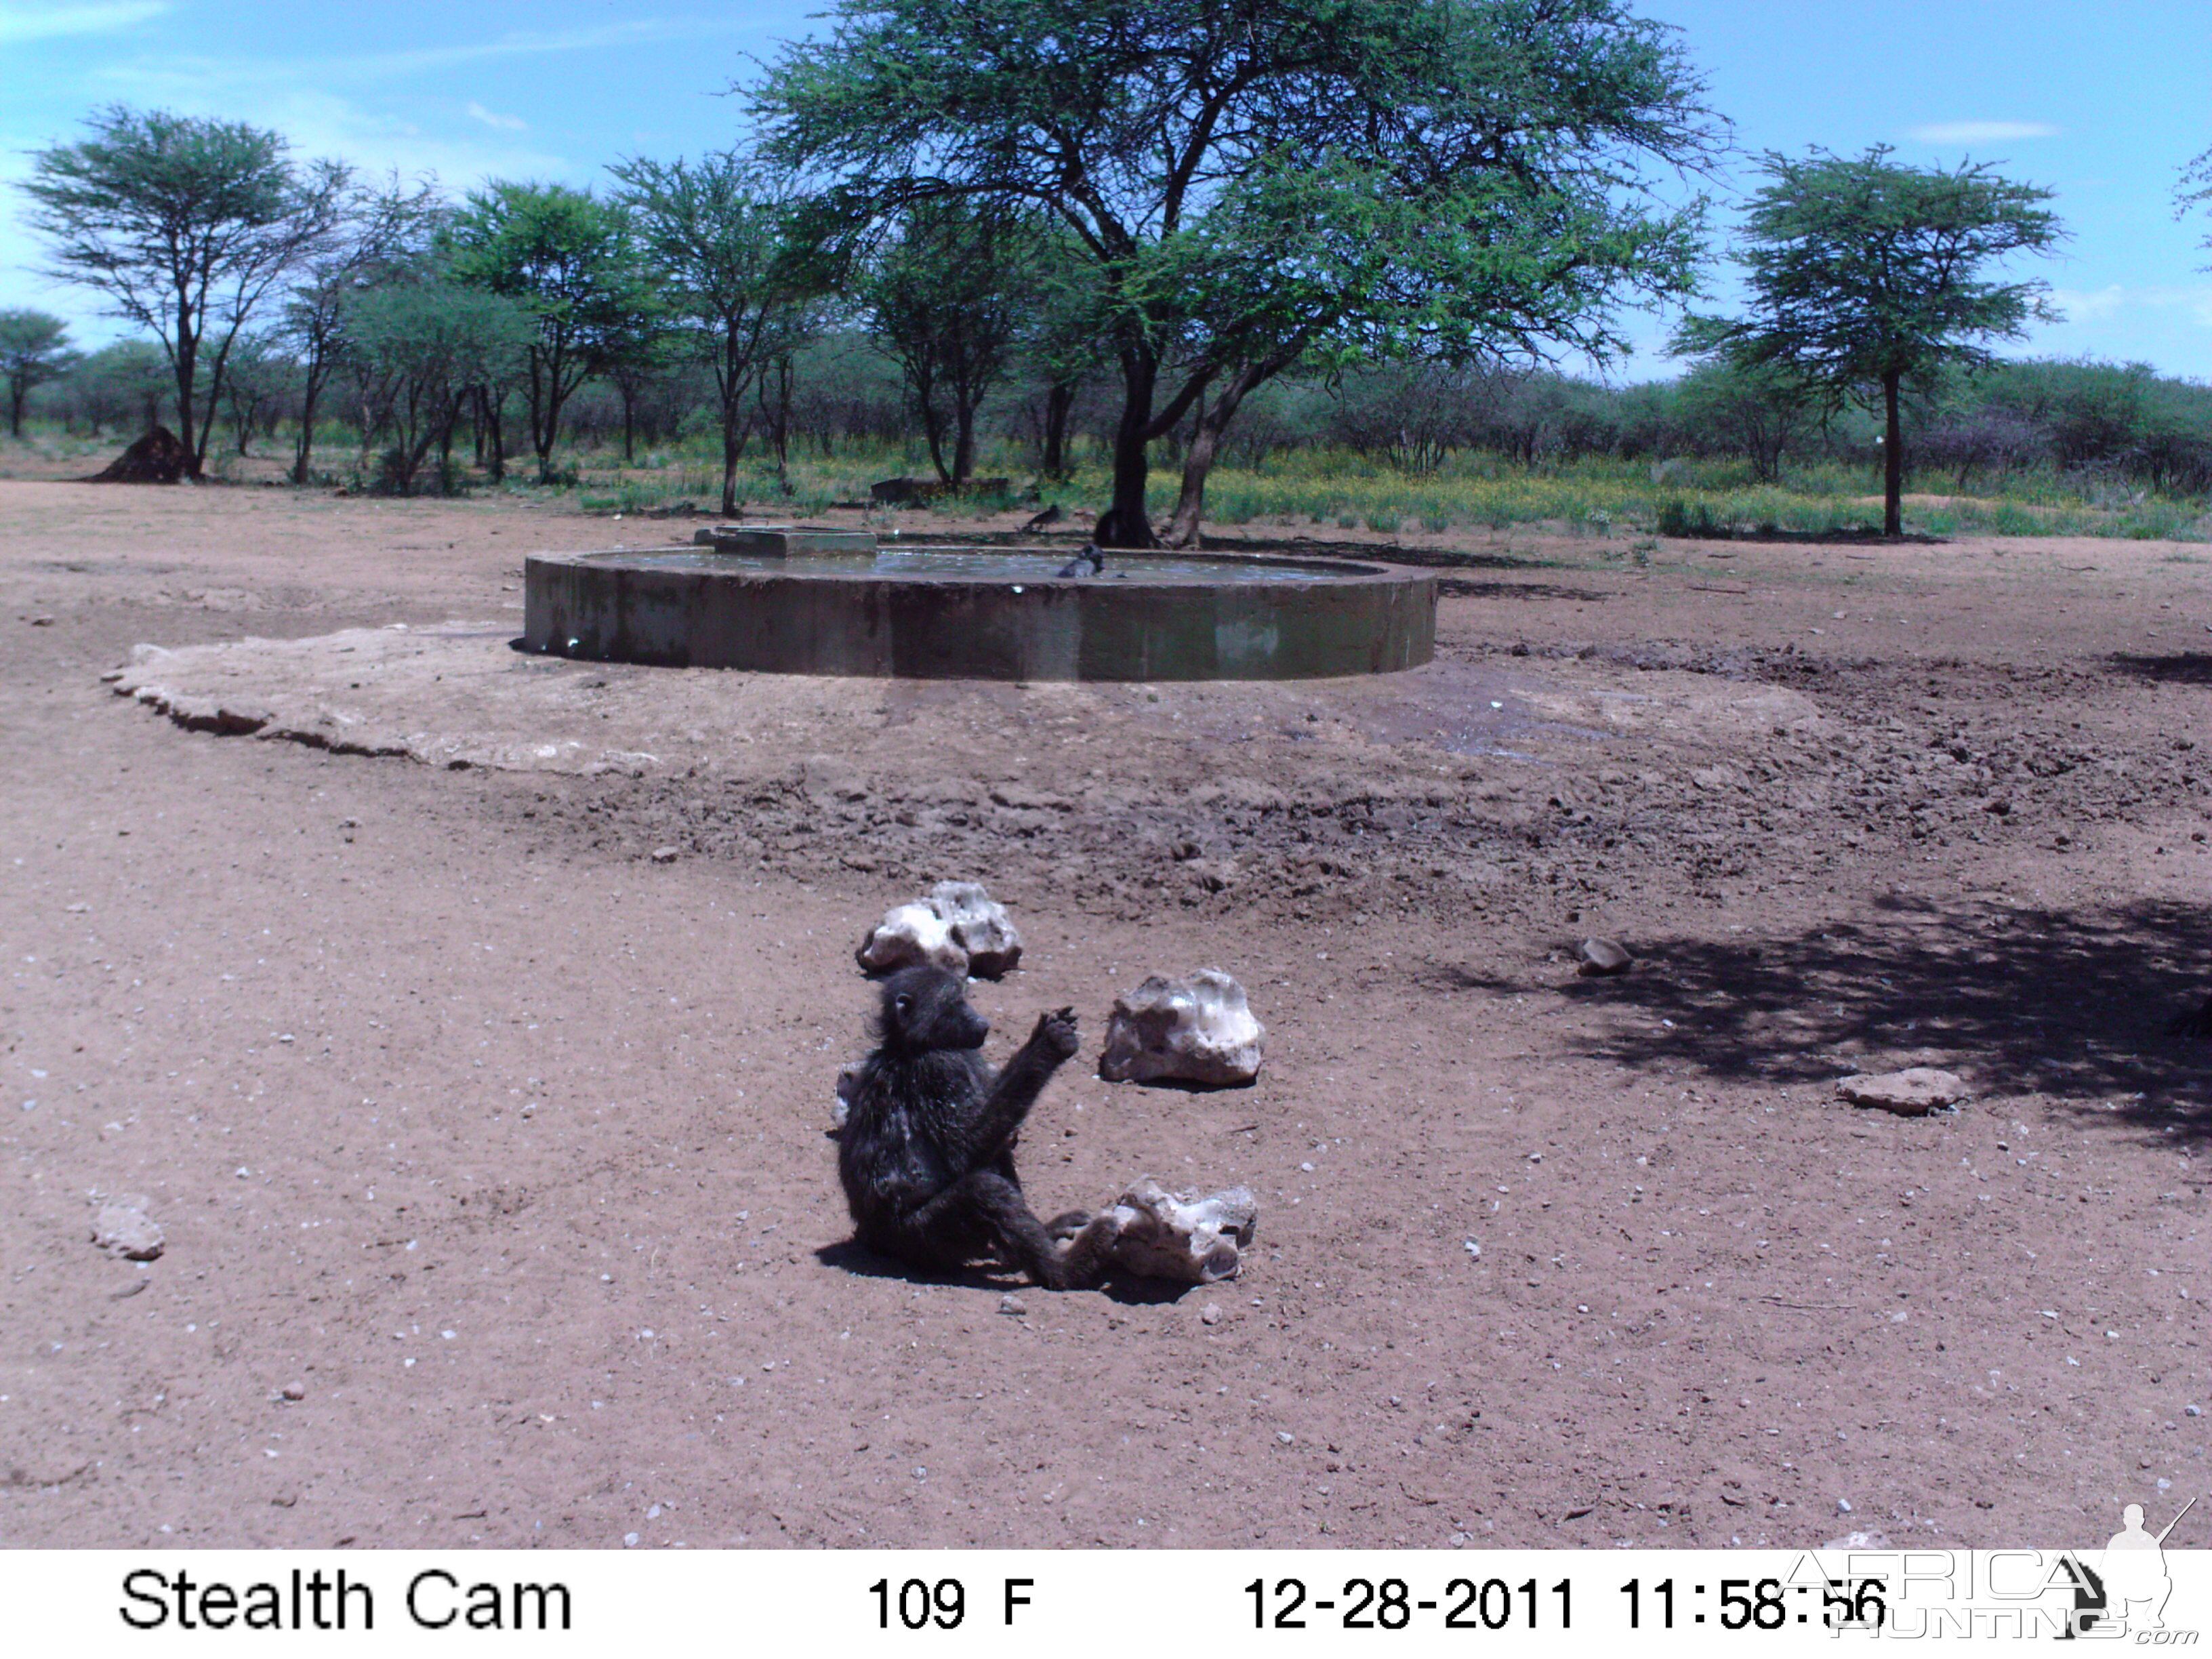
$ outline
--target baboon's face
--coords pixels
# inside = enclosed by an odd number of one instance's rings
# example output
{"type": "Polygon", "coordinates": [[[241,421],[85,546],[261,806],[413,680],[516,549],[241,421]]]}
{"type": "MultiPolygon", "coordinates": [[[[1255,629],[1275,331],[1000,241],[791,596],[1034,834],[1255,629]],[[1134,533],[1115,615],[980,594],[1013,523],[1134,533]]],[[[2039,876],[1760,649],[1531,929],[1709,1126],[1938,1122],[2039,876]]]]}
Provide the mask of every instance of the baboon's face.
{"type": "Polygon", "coordinates": [[[911,1051],[979,1048],[990,1030],[988,1021],[967,1003],[963,982],[954,975],[934,968],[919,967],[906,969],[890,977],[884,985],[881,1024],[886,1046],[911,1051]]]}

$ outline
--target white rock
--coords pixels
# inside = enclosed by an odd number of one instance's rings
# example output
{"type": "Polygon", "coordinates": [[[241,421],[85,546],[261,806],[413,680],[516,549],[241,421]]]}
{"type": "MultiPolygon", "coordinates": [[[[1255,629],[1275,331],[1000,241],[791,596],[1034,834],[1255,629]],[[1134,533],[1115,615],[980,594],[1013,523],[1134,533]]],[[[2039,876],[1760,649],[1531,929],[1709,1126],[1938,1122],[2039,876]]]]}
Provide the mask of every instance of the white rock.
{"type": "Polygon", "coordinates": [[[990,898],[986,890],[977,883],[939,882],[933,890],[927,902],[946,923],[954,942],[967,953],[970,975],[994,980],[1018,965],[1023,947],[1019,935],[1004,907],[990,898]]]}
{"type": "Polygon", "coordinates": [[[1626,972],[1633,963],[1632,955],[1617,940],[1603,937],[1593,937],[1582,941],[1577,949],[1578,971],[1585,976],[1610,975],[1626,972]]]}
{"type": "Polygon", "coordinates": [[[915,902],[893,907],[864,940],[856,953],[860,966],[870,972],[886,972],[923,963],[964,977],[969,966],[967,952],[954,941],[949,926],[939,911],[927,902],[915,902]]]}
{"type": "Polygon", "coordinates": [[[1108,1026],[1098,1074],[1108,1081],[1175,1080],[1219,1086],[1252,1082],[1261,1066],[1263,1029],[1250,1012],[1243,989],[1231,975],[1209,967],[1177,981],[1155,975],[1115,1000],[1108,1026]]]}
{"type": "Polygon", "coordinates": [[[92,1231],[93,1242],[100,1249],[129,1260],[144,1261],[157,1259],[165,1249],[165,1231],[146,1214],[147,1199],[125,1194],[105,1201],[98,1210],[92,1231]]]}
{"type": "Polygon", "coordinates": [[[1113,1209],[1123,1228],[1109,1258],[1118,1267],[1143,1276],[1199,1284],[1212,1283],[1235,1277],[1241,1267],[1241,1249],[1251,1241],[1256,1221],[1256,1201],[1249,1188],[1237,1187],[1200,1198],[1170,1193],[1157,1181],[1147,1176],[1125,1191],[1113,1209]]]}
{"type": "Polygon", "coordinates": [[[1902,1115],[1923,1115],[1965,1098],[1967,1090],[1958,1075],[1936,1068],[1915,1066],[1891,1073],[1848,1077],[1837,1082],[1838,1094],[1856,1105],[1878,1108],[1902,1115]]]}
{"type": "Polygon", "coordinates": [[[1019,934],[1004,907],[993,900],[980,884],[946,881],[939,883],[927,897],[893,908],[868,935],[856,954],[861,967],[872,973],[887,972],[917,963],[927,963],[957,975],[997,979],[1018,963],[1023,947],[1019,934]]]}

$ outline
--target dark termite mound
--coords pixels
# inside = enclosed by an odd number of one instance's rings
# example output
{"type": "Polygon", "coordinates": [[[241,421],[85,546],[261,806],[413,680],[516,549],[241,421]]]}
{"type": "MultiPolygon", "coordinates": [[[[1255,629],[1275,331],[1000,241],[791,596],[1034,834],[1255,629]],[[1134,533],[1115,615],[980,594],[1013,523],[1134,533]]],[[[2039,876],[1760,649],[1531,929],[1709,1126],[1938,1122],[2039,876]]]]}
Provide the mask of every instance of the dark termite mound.
{"type": "Polygon", "coordinates": [[[134,442],[104,470],[81,481],[90,482],[176,483],[185,475],[191,457],[182,441],[164,426],[156,424],[134,442]]]}

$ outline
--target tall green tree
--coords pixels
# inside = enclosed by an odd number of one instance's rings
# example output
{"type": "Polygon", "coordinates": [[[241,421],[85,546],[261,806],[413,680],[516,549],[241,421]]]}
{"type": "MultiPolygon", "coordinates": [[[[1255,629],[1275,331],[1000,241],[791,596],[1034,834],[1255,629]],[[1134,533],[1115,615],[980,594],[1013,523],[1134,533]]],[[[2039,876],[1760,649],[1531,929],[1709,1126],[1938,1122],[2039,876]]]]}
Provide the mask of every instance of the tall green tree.
{"type": "Polygon", "coordinates": [[[2044,207],[2051,191],[1997,178],[1987,164],[1963,163],[1949,172],[1893,164],[1889,146],[1876,145],[1860,156],[1843,157],[1817,149],[1802,159],[1767,152],[1762,170],[1769,180],[1748,203],[1741,240],[1753,307],[1739,320],[1692,315],[1678,331],[1673,349],[1755,371],[1777,368],[1835,408],[1848,401],[1881,411],[1884,420],[1884,534],[1900,535],[1905,454],[1900,401],[1906,389],[1930,389],[1946,366],[1981,367],[1991,360],[1987,340],[2024,337],[2027,320],[2056,320],[2045,283],[1991,281],[1985,270],[2014,252],[2047,252],[2064,234],[2057,217],[2044,207]]]}
{"type": "Polygon", "coordinates": [[[1817,422],[1818,404],[1795,376],[1774,364],[1740,364],[1723,359],[1698,364],[1675,388],[1675,409],[1680,419],[1696,432],[1748,459],[1759,482],[1776,482],[1783,454],[1817,422]]]}
{"type": "Polygon", "coordinates": [[[1243,398],[1291,365],[1414,353],[1466,356],[1570,348],[1602,356],[1619,346],[1607,307],[1622,295],[1676,296],[1692,283],[1703,204],[1668,211],[1645,191],[1644,164],[1702,165],[1717,137],[1674,33],[1608,0],[842,0],[825,39],[787,47],[753,98],[771,155],[835,175],[851,212],[881,216],[916,201],[958,195],[1032,204],[1067,227],[1070,252],[1096,271],[1124,401],[1115,438],[1113,501],[1097,526],[1102,544],[1153,544],[1145,507],[1149,446],[1205,404],[1189,446],[1174,537],[1194,535],[1206,468],[1243,398]]]}
{"type": "Polygon", "coordinates": [[[248,456],[252,434],[257,426],[273,434],[279,411],[298,388],[299,367],[283,349],[282,343],[269,333],[242,333],[233,349],[225,376],[222,399],[240,457],[248,456]]]}
{"type": "Polygon", "coordinates": [[[338,220],[329,240],[299,264],[283,311],[283,334],[300,365],[298,427],[291,476],[295,485],[308,483],[319,405],[338,363],[342,312],[349,301],[383,283],[419,276],[431,239],[443,216],[442,202],[434,183],[426,180],[404,185],[395,173],[380,185],[361,185],[348,176],[341,193],[338,220]]]}
{"type": "Polygon", "coordinates": [[[98,437],[105,426],[133,423],[141,434],[161,422],[163,404],[174,397],[174,380],[164,352],[151,341],[135,337],[118,341],[86,354],[72,368],[62,387],[71,407],[84,416],[91,436],[98,437]]]}
{"type": "Polygon", "coordinates": [[[79,358],[67,343],[67,324],[63,319],[33,309],[0,310],[0,378],[5,378],[9,435],[20,439],[25,400],[35,386],[62,377],[79,358]]]}
{"type": "Polygon", "coordinates": [[[976,417],[985,395],[1007,374],[1026,319],[1037,307],[1035,262],[1043,246],[1033,221],[982,202],[951,197],[917,202],[900,215],[892,237],[879,247],[859,289],[872,337],[902,369],[939,479],[956,487],[968,483],[975,470],[976,417]]]}
{"type": "Polygon", "coordinates": [[[161,340],[173,373],[181,436],[190,453],[186,476],[201,477],[230,353],[239,333],[288,271],[323,246],[338,221],[347,170],[329,161],[295,167],[283,137],[250,125],[115,105],[88,118],[88,137],[32,153],[32,176],[19,186],[33,204],[27,222],[52,244],[48,275],[106,295],[111,313],[148,329],[161,340]]]}
{"type": "Polygon", "coordinates": [[[647,321],[661,310],[654,284],[633,240],[628,216],[617,205],[563,185],[497,181],[469,197],[445,229],[441,246],[453,278],[520,303],[536,321],[525,368],[532,439],[542,483],[550,483],[562,411],[577,387],[630,349],[647,321]]]}
{"type": "Polygon", "coordinates": [[[360,379],[365,428],[387,441],[379,476],[383,486],[401,494],[412,493],[425,460],[434,447],[448,459],[456,426],[477,388],[507,380],[517,372],[534,335],[536,319],[516,301],[434,277],[379,288],[356,297],[343,311],[343,348],[360,379]]]}
{"type": "Polygon", "coordinates": [[[694,330],[699,350],[713,371],[718,398],[722,448],[721,513],[737,514],[736,478],[749,422],[746,398],[758,379],[779,362],[785,363],[814,330],[808,301],[817,283],[799,258],[790,232],[797,199],[788,185],[730,152],[690,162],[632,160],[611,168],[623,187],[619,199],[630,216],[640,245],[662,279],[662,300],[694,330]]]}

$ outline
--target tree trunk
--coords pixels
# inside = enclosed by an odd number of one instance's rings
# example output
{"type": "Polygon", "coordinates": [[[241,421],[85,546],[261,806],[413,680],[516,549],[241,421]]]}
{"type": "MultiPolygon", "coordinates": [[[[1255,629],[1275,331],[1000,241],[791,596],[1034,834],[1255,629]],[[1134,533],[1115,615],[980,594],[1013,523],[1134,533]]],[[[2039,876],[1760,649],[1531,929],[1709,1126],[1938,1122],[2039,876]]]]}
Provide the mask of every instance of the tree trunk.
{"type": "Polygon", "coordinates": [[[303,390],[299,422],[300,428],[290,481],[297,487],[307,484],[310,469],[316,404],[320,388],[311,376],[303,390]]]}
{"type": "Polygon", "coordinates": [[[556,347],[550,351],[532,347],[531,360],[531,420],[532,444],[538,463],[538,484],[550,486],[555,481],[551,459],[556,443],[561,410],[566,398],[562,381],[566,366],[565,353],[556,347]]]}
{"type": "Polygon", "coordinates": [[[792,493],[788,475],[788,434],[793,383],[793,359],[787,356],[776,360],[756,381],[758,405],[768,437],[775,453],[779,486],[787,496],[792,493]],[[771,401],[769,376],[774,376],[775,395],[771,401]]]}
{"type": "Polygon", "coordinates": [[[180,305],[173,364],[177,385],[179,433],[185,449],[184,478],[198,483],[203,476],[202,447],[194,439],[193,395],[197,368],[198,339],[191,331],[191,313],[188,307],[180,305]]]}
{"type": "Polygon", "coordinates": [[[723,410],[722,427],[722,476],[720,512],[726,519],[735,519],[739,512],[735,487],[741,450],[739,410],[734,401],[726,401],[723,410]]]}
{"type": "Polygon", "coordinates": [[[1113,494],[1109,508],[1098,520],[1093,533],[1096,544],[1104,548],[1150,549],[1160,545],[1150,526],[1146,500],[1148,473],[1152,402],[1158,368],[1157,357],[1146,350],[1127,349],[1123,352],[1124,405],[1116,429],[1113,462],[1113,494]]]}
{"type": "Polygon", "coordinates": [[[1210,404],[1200,407],[1184,455],[1182,481],[1177,507],[1162,540],[1171,548],[1199,545],[1206,482],[1218,450],[1219,438],[1249,392],[1276,371],[1271,362],[1246,366],[1235,375],[1210,404]]]}
{"type": "Polygon", "coordinates": [[[969,482],[974,471],[975,454],[975,407],[964,399],[959,402],[956,409],[956,434],[951,477],[950,481],[957,489],[969,482]]]}
{"type": "Polygon", "coordinates": [[[489,481],[496,484],[504,481],[506,457],[504,441],[503,414],[504,393],[495,399],[489,388],[479,389],[479,411],[489,434],[490,447],[487,471],[489,481]]]}
{"type": "Polygon", "coordinates": [[[1073,407],[1074,383],[1064,380],[1054,382],[1047,388],[1041,471],[1048,478],[1064,478],[1067,472],[1066,458],[1066,434],[1073,407]]]}
{"type": "Polygon", "coordinates": [[[1883,377],[1886,430],[1884,443],[1884,535],[1893,538],[1901,535],[1901,500],[1904,473],[1900,411],[1900,374],[1893,370],[1883,377]]]}
{"type": "Polygon", "coordinates": [[[954,482],[953,473],[943,456],[943,418],[926,395],[921,402],[920,408],[927,445],[933,468],[941,482],[948,484],[954,482]]]}

